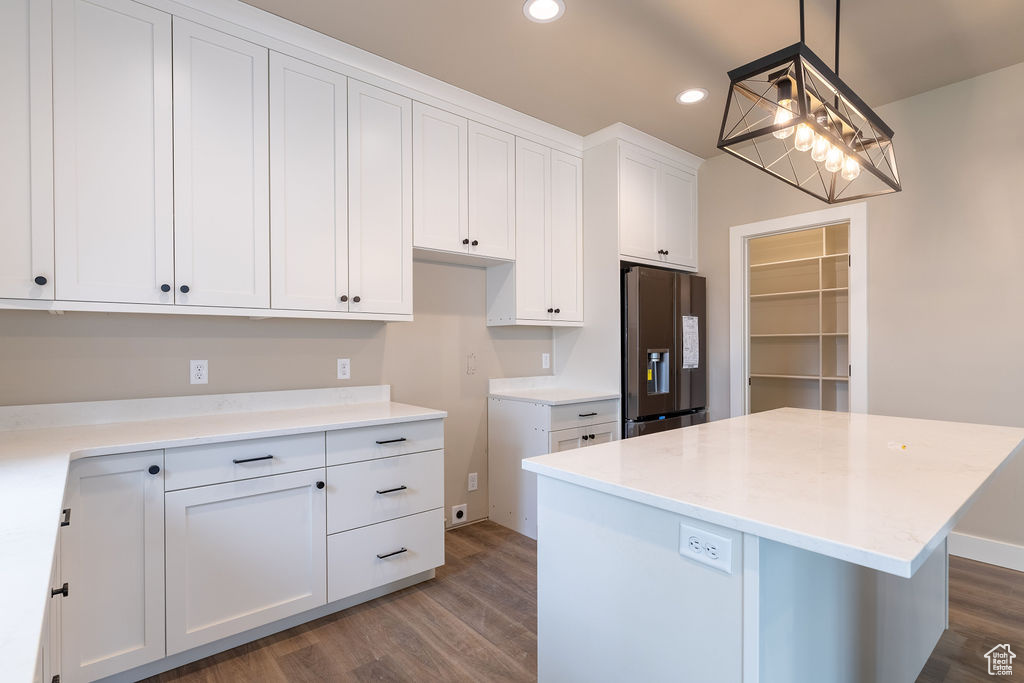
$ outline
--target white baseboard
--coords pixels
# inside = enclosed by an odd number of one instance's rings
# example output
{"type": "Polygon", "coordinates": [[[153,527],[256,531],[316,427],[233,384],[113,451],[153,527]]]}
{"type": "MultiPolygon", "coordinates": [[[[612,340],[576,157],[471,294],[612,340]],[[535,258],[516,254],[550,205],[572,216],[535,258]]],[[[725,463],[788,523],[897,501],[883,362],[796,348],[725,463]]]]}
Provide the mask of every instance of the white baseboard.
{"type": "Polygon", "coordinates": [[[948,539],[949,554],[958,556],[1018,571],[1024,572],[1024,546],[958,532],[950,532],[948,539]]]}

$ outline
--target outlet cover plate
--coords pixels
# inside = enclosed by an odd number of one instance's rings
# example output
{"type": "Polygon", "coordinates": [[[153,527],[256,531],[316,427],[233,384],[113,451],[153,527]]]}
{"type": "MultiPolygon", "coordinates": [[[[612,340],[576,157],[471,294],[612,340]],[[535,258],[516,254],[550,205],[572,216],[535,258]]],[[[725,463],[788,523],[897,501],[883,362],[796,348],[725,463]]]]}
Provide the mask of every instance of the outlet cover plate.
{"type": "Polygon", "coordinates": [[[208,360],[190,360],[189,367],[189,374],[190,384],[208,384],[209,375],[208,364],[208,360]]]}
{"type": "Polygon", "coordinates": [[[342,380],[346,380],[351,378],[351,366],[350,359],[346,358],[339,358],[337,361],[337,379],[342,380]]]}
{"type": "Polygon", "coordinates": [[[680,533],[679,550],[680,554],[692,560],[703,563],[727,574],[732,574],[732,559],[731,552],[732,540],[700,528],[680,522],[680,533]]]}
{"type": "Polygon", "coordinates": [[[468,474],[468,486],[467,484],[468,491],[476,491],[478,488],[478,473],[474,472],[468,474]]]}

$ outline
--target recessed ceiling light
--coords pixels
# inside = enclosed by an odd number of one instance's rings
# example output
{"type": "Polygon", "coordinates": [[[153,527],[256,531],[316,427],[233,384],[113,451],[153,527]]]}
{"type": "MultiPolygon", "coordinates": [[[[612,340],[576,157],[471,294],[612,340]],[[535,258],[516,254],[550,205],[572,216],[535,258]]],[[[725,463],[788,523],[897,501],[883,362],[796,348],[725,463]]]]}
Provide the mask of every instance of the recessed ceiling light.
{"type": "Polygon", "coordinates": [[[677,102],[681,104],[691,104],[699,102],[705,99],[708,95],[708,90],[701,88],[692,88],[680,92],[676,97],[677,102]]]}
{"type": "Polygon", "coordinates": [[[539,23],[548,23],[556,20],[562,16],[565,10],[565,5],[563,0],[526,0],[523,9],[525,16],[532,21],[539,23]]]}

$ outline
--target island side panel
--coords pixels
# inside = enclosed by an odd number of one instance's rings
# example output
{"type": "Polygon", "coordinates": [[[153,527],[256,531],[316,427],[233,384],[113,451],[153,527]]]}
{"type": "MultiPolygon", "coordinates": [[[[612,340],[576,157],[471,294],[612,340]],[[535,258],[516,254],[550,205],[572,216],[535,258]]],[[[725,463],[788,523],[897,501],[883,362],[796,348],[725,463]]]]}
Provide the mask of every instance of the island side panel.
{"type": "Polygon", "coordinates": [[[659,681],[686,681],[690,683],[739,683],[742,679],[743,546],[741,533],[543,476],[538,476],[538,673],[540,682],[659,681]],[[732,571],[731,575],[680,556],[680,521],[705,529],[732,540],[732,571]]]}
{"type": "Polygon", "coordinates": [[[947,550],[944,542],[939,545],[911,578],[900,577],[761,538],[758,542],[759,683],[859,683],[863,681],[914,683],[947,625],[947,550]]]}

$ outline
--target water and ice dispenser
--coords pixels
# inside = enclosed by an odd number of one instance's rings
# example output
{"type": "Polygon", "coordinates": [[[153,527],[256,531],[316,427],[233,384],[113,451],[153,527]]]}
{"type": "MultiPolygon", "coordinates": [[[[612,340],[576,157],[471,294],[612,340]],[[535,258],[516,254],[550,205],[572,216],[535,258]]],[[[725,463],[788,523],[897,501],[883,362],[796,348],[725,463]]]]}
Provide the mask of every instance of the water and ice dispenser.
{"type": "Polygon", "coordinates": [[[668,349],[647,349],[647,395],[664,394],[670,392],[670,353],[668,349]]]}

